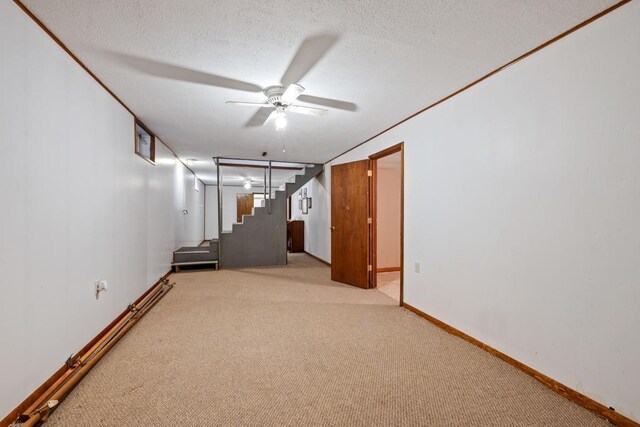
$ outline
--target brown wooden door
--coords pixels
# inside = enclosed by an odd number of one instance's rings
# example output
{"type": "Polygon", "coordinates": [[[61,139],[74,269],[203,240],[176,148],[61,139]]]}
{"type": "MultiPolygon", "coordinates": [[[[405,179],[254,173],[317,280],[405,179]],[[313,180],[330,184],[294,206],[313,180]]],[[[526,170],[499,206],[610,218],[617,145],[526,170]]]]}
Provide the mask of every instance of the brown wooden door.
{"type": "Polygon", "coordinates": [[[368,192],[369,186],[368,179],[368,159],[350,163],[332,166],[331,171],[331,274],[332,280],[368,289],[368,192]]]}
{"type": "Polygon", "coordinates": [[[254,204],[254,195],[250,193],[249,194],[245,194],[237,193],[237,221],[238,223],[242,222],[242,215],[251,215],[254,204]]]}

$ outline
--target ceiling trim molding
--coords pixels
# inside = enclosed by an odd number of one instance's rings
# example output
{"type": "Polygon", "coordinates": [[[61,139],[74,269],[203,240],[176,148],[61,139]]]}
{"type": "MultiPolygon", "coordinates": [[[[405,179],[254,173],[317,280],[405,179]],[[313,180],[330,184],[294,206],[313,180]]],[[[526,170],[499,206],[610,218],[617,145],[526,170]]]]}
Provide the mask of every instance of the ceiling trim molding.
{"type": "MultiPolygon", "coordinates": [[[[14,0],[14,3],[30,18],[58,45],[82,68],[98,83],[119,103],[140,122],[141,122],[127,105],[105,84],[65,45],[56,35],[52,33],[50,29],[21,2],[21,0],[14,0]]],[[[146,128],[149,128],[145,125],[146,128]]]]}
{"type": "MultiPolygon", "coordinates": [[[[452,98],[483,81],[504,70],[514,64],[543,49],[626,4],[633,0],[622,0],[617,3],[542,44],[525,53],[456,91],[434,103],[416,112],[365,140],[324,162],[316,162],[326,164],[331,162],[402,124],[411,119],[427,111],[452,98]]],[[[108,86],[77,57],[30,9],[19,0],[12,1],[30,18],[84,70],[127,111],[153,133],[157,136],[158,140],[170,151],[179,162],[195,176],[198,177],[193,170],[178,157],[173,149],[162,140],[163,139],[141,120],[136,115],[108,86]]]]}
{"type": "Polygon", "coordinates": [[[520,61],[532,55],[567,36],[593,22],[626,4],[632,0],[622,0],[588,19],[584,21],[555,37],[525,53],[467,85],[434,103],[422,109],[389,127],[360,143],[336,156],[325,162],[325,165],[333,161],[372,140],[382,135],[390,130],[452,98],[483,81],[502,71],[520,61]]]}
{"type": "Polygon", "coordinates": [[[145,128],[151,133],[173,154],[175,158],[199,180],[202,182],[197,176],[193,170],[186,165],[166,143],[129,108],[109,87],[78,58],[40,19],[33,13],[29,10],[27,6],[23,4],[21,0],[13,0],[16,5],[33,21],[65,52],[88,74],[108,93],[145,128]]]}

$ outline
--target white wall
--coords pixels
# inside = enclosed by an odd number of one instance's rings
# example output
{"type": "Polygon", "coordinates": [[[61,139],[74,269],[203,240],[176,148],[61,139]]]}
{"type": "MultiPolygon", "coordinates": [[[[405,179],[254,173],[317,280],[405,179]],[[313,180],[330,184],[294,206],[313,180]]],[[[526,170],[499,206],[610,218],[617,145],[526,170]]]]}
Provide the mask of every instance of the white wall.
{"type": "MultiPolygon", "coordinates": [[[[640,299],[640,121],[640,1],[634,1],[434,108],[418,116],[337,159],[333,164],[358,160],[404,140],[405,146],[405,301],[572,388],[633,419],[640,420],[640,311],[637,306],[640,299]],[[421,262],[421,274],[414,273],[414,262],[421,262]]],[[[314,228],[306,236],[310,253],[329,260],[330,163],[316,198],[324,197],[321,210],[311,211],[309,221],[314,228]]]]}
{"type": "Polygon", "coordinates": [[[400,267],[401,259],[401,174],[400,168],[383,168],[377,167],[377,252],[376,257],[378,269],[400,267]]]}
{"type": "Polygon", "coordinates": [[[174,196],[174,206],[178,207],[175,218],[176,229],[175,230],[175,241],[177,247],[193,245],[194,241],[198,244],[202,242],[205,238],[204,227],[205,193],[203,189],[204,185],[199,181],[199,191],[195,191],[194,180],[194,176],[192,172],[185,167],[181,163],[176,161],[179,166],[174,168],[175,178],[175,184],[173,192],[174,196]]]}
{"type": "Polygon", "coordinates": [[[304,221],[305,245],[305,251],[310,253],[328,262],[330,261],[330,235],[329,231],[330,227],[330,174],[325,171],[307,183],[297,192],[292,197],[292,219],[304,221]],[[307,197],[312,197],[312,208],[308,210],[308,214],[303,214],[298,208],[298,193],[303,189],[307,189],[307,197]]]}
{"type": "Polygon", "coordinates": [[[205,201],[205,239],[209,240],[218,238],[218,211],[217,190],[217,186],[207,185],[205,187],[206,194],[205,201]]]}
{"type": "Polygon", "coordinates": [[[170,269],[171,251],[182,244],[199,244],[203,235],[203,192],[193,192],[193,177],[162,144],[157,143],[156,166],[152,165],[133,153],[133,117],[104,90],[12,2],[0,2],[0,40],[9,41],[0,43],[0,209],[0,259],[3,278],[0,288],[0,343],[0,419],[7,414],[60,367],[69,355],[78,351],[140,295],[170,269]],[[108,280],[110,289],[96,300],[93,285],[99,278],[108,280]],[[182,208],[190,209],[188,217],[182,214],[182,208]]]}

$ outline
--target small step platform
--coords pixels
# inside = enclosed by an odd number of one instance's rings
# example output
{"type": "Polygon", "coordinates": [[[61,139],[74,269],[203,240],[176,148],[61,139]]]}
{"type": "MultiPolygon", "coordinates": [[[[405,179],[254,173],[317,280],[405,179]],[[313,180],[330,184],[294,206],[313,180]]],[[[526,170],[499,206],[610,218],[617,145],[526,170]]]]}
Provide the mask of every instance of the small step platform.
{"type": "Polygon", "coordinates": [[[214,239],[210,241],[208,246],[204,245],[193,247],[183,247],[173,252],[173,261],[171,265],[175,272],[179,272],[181,266],[195,266],[199,265],[203,266],[208,265],[212,265],[217,271],[218,267],[218,239],[214,239]]]}

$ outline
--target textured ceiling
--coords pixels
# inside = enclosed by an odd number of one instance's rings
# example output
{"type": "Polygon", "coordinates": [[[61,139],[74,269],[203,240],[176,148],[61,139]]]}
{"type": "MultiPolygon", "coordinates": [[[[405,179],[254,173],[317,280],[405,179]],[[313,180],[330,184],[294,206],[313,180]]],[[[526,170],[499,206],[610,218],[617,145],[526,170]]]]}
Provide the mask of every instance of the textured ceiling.
{"type": "Polygon", "coordinates": [[[312,2],[285,0],[110,0],[23,0],[27,7],[134,111],[150,128],[182,158],[204,160],[192,166],[199,176],[210,173],[212,155],[256,159],[266,150],[269,159],[305,162],[324,162],[413,113],[438,100],[616,3],[608,0],[457,0],[351,1],[319,0],[312,2]],[[321,118],[290,114],[287,129],[277,132],[273,127],[247,126],[257,110],[253,108],[225,105],[226,100],[264,102],[260,89],[293,77],[308,90],[304,94],[356,104],[332,104],[328,117],[321,118]],[[304,50],[319,37],[335,41],[306,74],[304,50]],[[302,45],[303,53],[294,62],[296,70],[285,72],[302,45]]]}

